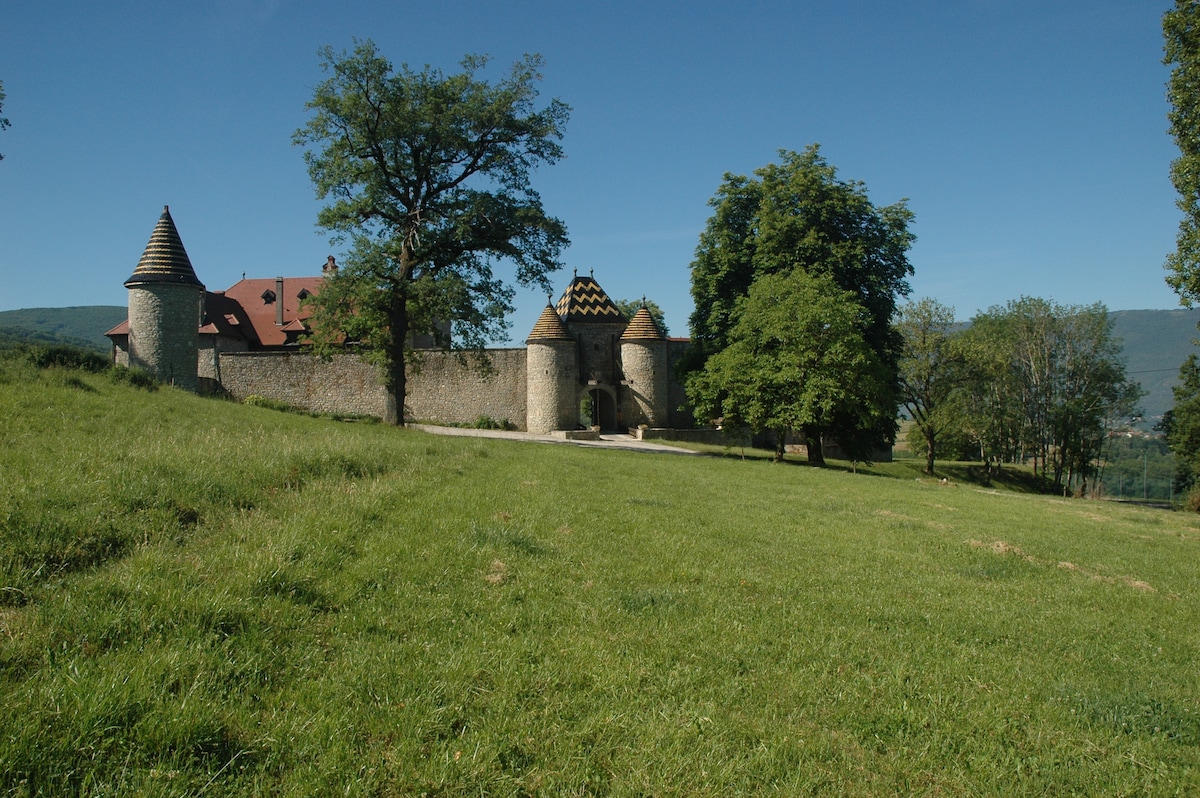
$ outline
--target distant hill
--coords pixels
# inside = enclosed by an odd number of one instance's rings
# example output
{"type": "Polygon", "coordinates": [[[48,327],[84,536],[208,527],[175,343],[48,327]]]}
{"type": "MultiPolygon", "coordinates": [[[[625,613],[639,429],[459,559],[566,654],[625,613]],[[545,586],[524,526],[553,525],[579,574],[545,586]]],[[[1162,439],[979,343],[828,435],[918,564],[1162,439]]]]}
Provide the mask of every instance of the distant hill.
{"type": "Polygon", "coordinates": [[[1147,419],[1156,419],[1173,405],[1172,387],[1177,383],[1179,367],[1190,353],[1200,352],[1192,341],[1200,336],[1197,326],[1200,321],[1200,309],[1180,309],[1176,310],[1144,310],[1110,311],[1115,336],[1123,345],[1128,376],[1140,382],[1147,393],[1141,403],[1147,419]]]}
{"type": "MultiPolygon", "coordinates": [[[[1110,311],[1115,336],[1123,342],[1128,375],[1139,381],[1148,394],[1141,403],[1148,419],[1158,418],[1173,405],[1172,387],[1177,381],[1179,367],[1189,354],[1198,348],[1191,342],[1199,336],[1200,309],[1140,310],[1110,311]]],[[[42,308],[0,311],[0,327],[11,339],[21,330],[30,331],[36,341],[70,343],[106,352],[110,351],[110,343],[103,333],[127,318],[127,308],[120,306],[82,306],[62,308],[42,308]]]]}
{"type": "Polygon", "coordinates": [[[103,352],[109,352],[111,344],[104,333],[125,319],[128,311],[124,306],[81,306],[61,308],[38,308],[4,311],[0,311],[0,328],[5,329],[9,337],[15,337],[16,331],[23,330],[39,334],[33,337],[40,342],[68,343],[83,346],[103,352]]]}

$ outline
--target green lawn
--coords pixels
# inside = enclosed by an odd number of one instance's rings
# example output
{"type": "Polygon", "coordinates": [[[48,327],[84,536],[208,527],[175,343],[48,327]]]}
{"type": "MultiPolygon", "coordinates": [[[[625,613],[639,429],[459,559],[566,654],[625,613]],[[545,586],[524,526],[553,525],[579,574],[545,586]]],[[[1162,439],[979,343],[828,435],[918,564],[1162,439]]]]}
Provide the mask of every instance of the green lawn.
{"type": "Polygon", "coordinates": [[[10,359],[0,365],[0,792],[16,795],[1174,795],[1200,792],[1200,568],[1200,517],[911,478],[900,463],[857,474],[729,457],[695,458],[451,437],[317,419],[122,384],[105,374],[33,369],[10,359]]]}

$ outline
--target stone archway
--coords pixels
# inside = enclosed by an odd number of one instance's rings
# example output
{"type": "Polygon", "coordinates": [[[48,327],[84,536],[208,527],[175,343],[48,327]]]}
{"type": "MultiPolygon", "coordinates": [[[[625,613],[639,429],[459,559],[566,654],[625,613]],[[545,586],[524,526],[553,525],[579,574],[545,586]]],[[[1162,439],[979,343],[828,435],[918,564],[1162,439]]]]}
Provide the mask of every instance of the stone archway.
{"type": "Polygon", "coordinates": [[[595,385],[586,387],[580,397],[581,423],[586,426],[599,426],[602,431],[607,432],[617,431],[618,426],[617,402],[615,393],[611,387],[595,385]]]}

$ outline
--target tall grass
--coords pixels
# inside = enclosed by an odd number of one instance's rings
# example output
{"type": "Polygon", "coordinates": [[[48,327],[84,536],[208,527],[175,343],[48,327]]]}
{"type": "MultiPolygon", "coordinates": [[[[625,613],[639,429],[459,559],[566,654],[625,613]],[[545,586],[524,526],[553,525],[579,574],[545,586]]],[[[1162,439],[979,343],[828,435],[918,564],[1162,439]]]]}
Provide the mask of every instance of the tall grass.
{"type": "Polygon", "coordinates": [[[1187,794],[1200,789],[1200,710],[1196,678],[1199,523],[1189,515],[730,459],[645,455],[423,434],[306,418],[197,398],[167,388],[151,393],[115,384],[104,375],[10,368],[0,374],[3,553],[7,606],[0,609],[0,789],[13,794],[280,795],[1187,794]]]}

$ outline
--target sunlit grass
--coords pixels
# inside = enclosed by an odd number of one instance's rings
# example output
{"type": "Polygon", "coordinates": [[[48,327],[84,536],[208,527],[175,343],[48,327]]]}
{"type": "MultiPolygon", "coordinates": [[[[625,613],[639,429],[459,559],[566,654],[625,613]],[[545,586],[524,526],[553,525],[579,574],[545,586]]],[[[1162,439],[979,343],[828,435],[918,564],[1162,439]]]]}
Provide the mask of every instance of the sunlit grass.
{"type": "Polygon", "coordinates": [[[1191,515],[990,490],[959,482],[875,477],[730,458],[689,458],[439,436],[312,419],[193,397],[167,389],[147,394],[89,374],[10,371],[0,380],[3,549],[7,603],[0,610],[0,787],[14,794],[285,795],[1186,794],[1200,789],[1200,706],[1196,679],[1199,522],[1191,515]],[[108,548],[77,542],[97,528],[117,542],[108,548]]]}

